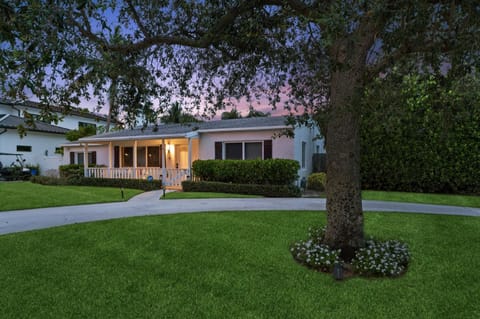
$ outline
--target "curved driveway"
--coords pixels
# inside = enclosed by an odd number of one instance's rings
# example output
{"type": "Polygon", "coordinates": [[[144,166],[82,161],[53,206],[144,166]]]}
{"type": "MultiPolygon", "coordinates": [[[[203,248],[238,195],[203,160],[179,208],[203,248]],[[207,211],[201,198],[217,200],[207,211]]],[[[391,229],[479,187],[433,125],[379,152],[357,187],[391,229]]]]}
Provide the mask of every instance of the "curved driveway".
{"type": "MultiPolygon", "coordinates": [[[[155,191],[142,194],[133,198],[127,202],[121,202],[100,204],[44,208],[4,212],[0,212],[0,234],[4,234],[46,228],[63,225],[86,222],[136,216],[213,211],[241,211],[264,210],[325,210],[325,199],[315,198],[285,198],[199,199],[177,200],[159,200],[161,192],[155,191]]],[[[418,213],[472,216],[480,217],[480,209],[463,207],[388,202],[372,201],[363,201],[363,210],[368,211],[376,211],[418,213]]]]}

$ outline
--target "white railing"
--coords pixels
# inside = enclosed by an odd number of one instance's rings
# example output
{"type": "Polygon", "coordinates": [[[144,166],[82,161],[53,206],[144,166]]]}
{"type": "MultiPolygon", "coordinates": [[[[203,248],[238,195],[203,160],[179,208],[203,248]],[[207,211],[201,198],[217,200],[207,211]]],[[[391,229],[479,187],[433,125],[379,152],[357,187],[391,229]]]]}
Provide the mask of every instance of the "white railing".
{"type": "Polygon", "coordinates": [[[188,169],[164,169],[156,167],[124,168],[114,168],[96,167],[92,167],[87,169],[86,177],[103,178],[128,179],[147,179],[151,176],[155,180],[162,180],[162,175],[165,170],[165,181],[164,179],[165,186],[181,186],[181,182],[189,178],[190,174],[188,169]]]}

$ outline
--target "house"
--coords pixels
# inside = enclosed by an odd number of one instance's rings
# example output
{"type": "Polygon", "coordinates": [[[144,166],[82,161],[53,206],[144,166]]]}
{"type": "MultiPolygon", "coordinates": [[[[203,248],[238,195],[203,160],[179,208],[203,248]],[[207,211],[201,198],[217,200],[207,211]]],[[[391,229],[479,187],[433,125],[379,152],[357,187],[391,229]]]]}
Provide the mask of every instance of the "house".
{"type": "MultiPolygon", "coordinates": [[[[65,137],[65,133],[72,129],[77,129],[83,126],[97,126],[106,124],[106,116],[91,113],[83,109],[73,108],[69,115],[62,115],[60,107],[50,107],[51,111],[59,117],[59,122],[55,125],[38,121],[34,121],[34,127],[29,127],[25,122],[25,118],[26,112],[34,117],[41,113],[41,107],[39,103],[29,101],[22,103],[16,103],[5,100],[0,100],[0,153],[13,153],[22,154],[27,164],[34,165],[39,165],[41,174],[57,174],[59,165],[63,163],[62,149],[62,145],[68,142],[65,137]],[[17,129],[20,125],[27,129],[25,136],[21,137],[17,129]]],[[[10,165],[11,158],[0,158],[4,165],[10,165]]]]}
{"type": "Polygon", "coordinates": [[[166,186],[179,186],[182,181],[190,177],[191,163],[198,159],[254,159],[283,158],[296,160],[300,163],[299,180],[309,175],[312,171],[312,157],[314,153],[324,153],[323,140],[318,138],[318,127],[297,126],[293,129],[295,137],[291,138],[281,134],[292,127],[286,124],[286,117],[260,117],[181,124],[167,124],[106,133],[79,139],[81,146],[73,145],[69,147],[65,145],[64,161],[76,164],[83,155],[85,176],[101,178],[132,178],[141,179],[145,178],[162,179],[166,186]],[[88,167],[88,164],[96,164],[98,167],[88,167]]]}

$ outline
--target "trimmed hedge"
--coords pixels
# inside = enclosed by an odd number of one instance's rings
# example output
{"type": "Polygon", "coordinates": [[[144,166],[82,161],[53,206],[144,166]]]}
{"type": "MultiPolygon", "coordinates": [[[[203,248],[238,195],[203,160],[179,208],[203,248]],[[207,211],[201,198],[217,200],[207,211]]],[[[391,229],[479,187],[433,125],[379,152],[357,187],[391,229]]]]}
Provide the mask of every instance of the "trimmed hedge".
{"type": "Polygon", "coordinates": [[[151,181],[140,179],[112,179],[92,178],[78,177],[62,178],[58,178],[43,176],[33,176],[30,180],[34,183],[45,185],[62,185],[83,186],[106,187],[120,187],[133,189],[137,189],[145,191],[157,190],[161,189],[162,185],[161,181],[157,180],[151,181]]]}
{"type": "Polygon", "coordinates": [[[267,160],[198,160],[192,163],[193,176],[197,179],[203,181],[211,181],[227,183],[242,184],[251,184],[290,185],[294,183],[298,177],[297,172],[300,167],[298,161],[286,159],[269,159],[267,160]]]}
{"type": "Polygon", "coordinates": [[[291,185],[269,185],[247,184],[239,184],[218,182],[196,181],[183,181],[182,184],[183,191],[188,192],[215,192],[230,193],[250,195],[259,195],[267,197],[301,197],[301,192],[297,186],[291,185]]]}

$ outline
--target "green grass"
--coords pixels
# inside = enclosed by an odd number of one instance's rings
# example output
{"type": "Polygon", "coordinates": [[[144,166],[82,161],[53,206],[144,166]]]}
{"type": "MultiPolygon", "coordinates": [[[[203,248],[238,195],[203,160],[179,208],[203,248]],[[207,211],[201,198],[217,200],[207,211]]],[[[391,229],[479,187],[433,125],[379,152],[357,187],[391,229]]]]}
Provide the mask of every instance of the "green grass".
{"type": "Polygon", "coordinates": [[[480,196],[457,195],[437,194],[419,193],[397,192],[373,191],[362,191],[362,198],[365,200],[394,201],[399,202],[406,202],[426,204],[450,205],[454,206],[475,207],[480,207],[480,196]]]}
{"type": "MultiPolygon", "coordinates": [[[[26,182],[0,182],[0,196],[1,200],[0,211],[14,210],[47,207],[98,203],[122,201],[120,189],[116,188],[93,187],[79,186],[48,186],[26,182]]],[[[124,194],[126,200],[142,192],[142,190],[124,189],[124,194]]]]}
{"type": "Polygon", "coordinates": [[[164,199],[199,199],[222,198],[260,198],[263,196],[251,195],[235,194],[227,193],[205,192],[170,192],[165,195],[164,199]]]}
{"type": "Polygon", "coordinates": [[[3,318],[307,318],[479,318],[478,285],[480,278],[480,255],[478,251],[478,235],[480,231],[480,218],[455,216],[383,213],[365,213],[365,225],[367,233],[382,239],[398,239],[408,242],[413,258],[408,272],[398,279],[368,279],[356,278],[337,283],[328,275],[311,271],[294,262],[288,249],[291,242],[305,238],[308,226],[325,223],[325,214],[320,212],[227,212],[169,215],[122,219],[67,226],[38,231],[0,236],[0,307],[3,318]]]}

